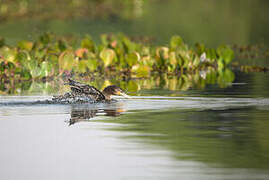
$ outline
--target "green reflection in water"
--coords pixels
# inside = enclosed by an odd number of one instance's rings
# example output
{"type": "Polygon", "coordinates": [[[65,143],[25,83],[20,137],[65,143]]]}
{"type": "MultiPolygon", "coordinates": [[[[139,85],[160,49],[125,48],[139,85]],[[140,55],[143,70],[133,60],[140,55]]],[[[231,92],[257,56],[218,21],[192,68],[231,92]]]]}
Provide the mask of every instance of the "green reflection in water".
{"type": "MultiPolygon", "coordinates": [[[[107,77],[92,78],[86,77],[73,77],[80,81],[94,86],[98,88],[98,89],[102,89],[108,85],[114,84],[119,86],[123,89],[127,91],[131,95],[168,95],[173,96],[184,95],[178,91],[186,91],[190,89],[197,89],[202,90],[208,85],[213,85],[215,84],[221,88],[225,88],[231,85],[235,77],[233,72],[229,69],[225,69],[222,71],[217,71],[214,69],[206,69],[208,70],[190,72],[190,73],[177,76],[169,76],[165,74],[160,75],[158,74],[153,75],[149,78],[134,78],[121,76],[107,77]]],[[[64,79],[57,79],[45,82],[41,81],[17,81],[13,79],[8,83],[1,83],[0,88],[0,94],[18,94],[22,95],[29,94],[62,94],[67,91],[69,91],[69,87],[64,85],[65,81],[64,79]]]]}
{"type": "Polygon", "coordinates": [[[164,111],[143,111],[127,114],[108,120],[104,120],[104,122],[113,123],[117,123],[120,125],[110,129],[114,131],[127,132],[127,134],[123,133],[121,137],[127,140],[134,140],[148,144],[155,145],[160,148],[164,148],[173,152],[175,158],[179,159],[199,161],[213,165],[236,168],[252,168],[269,169],[269,158],[268,154],[269,148],[269,134],[267,130],[269,123],[268,118],[269,112],[265,110],[258,110],[254,107],[243,108],[220,110],[204,110],[194,109],[184,110],[176,109],[164,111]]]}

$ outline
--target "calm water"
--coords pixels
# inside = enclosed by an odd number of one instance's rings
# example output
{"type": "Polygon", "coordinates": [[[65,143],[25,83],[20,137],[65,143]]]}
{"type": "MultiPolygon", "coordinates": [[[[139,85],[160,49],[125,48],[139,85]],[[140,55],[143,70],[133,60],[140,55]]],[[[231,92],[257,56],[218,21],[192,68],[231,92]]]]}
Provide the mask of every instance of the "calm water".
{"type": "Polygon", "coordinates": [[[51,95],[39,95],[15,96],[0,96],[0,179],[67,179],[197,179],[269,179],[269,110],[269,98],[266,86],[253,81],[256,77],[267,79],[268,74],[240,74],[232,85],[224,89],[211,85],[202,90],[192,89],[185,91],[175,90],[169,94],[165,88],[156,87],[151,90],[142,88],[139,92],[140,96],[134,95],[132,99],[118,99],[118,102],[107,104],[62,105],[32,105],[31,103],[40,100],[51,98],[51,95]]]}

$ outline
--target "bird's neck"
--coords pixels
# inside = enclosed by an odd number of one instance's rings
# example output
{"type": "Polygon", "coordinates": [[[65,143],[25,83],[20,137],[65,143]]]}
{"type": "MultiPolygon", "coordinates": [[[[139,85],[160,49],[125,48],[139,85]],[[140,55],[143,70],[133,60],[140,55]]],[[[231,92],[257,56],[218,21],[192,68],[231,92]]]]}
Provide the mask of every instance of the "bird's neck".
{"type": "Polygon", "coordinates": [[[111,94],[105,91],[102,91],[103,95],[104,95],[106,100],[111,100],[111,94]]]}

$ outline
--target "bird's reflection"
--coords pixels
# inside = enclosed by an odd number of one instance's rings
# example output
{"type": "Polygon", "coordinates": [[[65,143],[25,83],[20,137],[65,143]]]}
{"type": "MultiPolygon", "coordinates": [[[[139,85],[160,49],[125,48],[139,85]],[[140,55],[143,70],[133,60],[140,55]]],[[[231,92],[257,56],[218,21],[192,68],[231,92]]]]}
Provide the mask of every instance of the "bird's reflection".
{"type": "Polygon", "coordinates": [[[115,117],[121,115],[125,110],[124,108],[120,106],[106,107],[99,108],[90,106],[72,106],[71,109],[71,114],[70,112],[71,117],[69,121],[68,120],[69,126],[79,122],[88,121],[93,118],[99,116],[110,116],[115,117]]]}

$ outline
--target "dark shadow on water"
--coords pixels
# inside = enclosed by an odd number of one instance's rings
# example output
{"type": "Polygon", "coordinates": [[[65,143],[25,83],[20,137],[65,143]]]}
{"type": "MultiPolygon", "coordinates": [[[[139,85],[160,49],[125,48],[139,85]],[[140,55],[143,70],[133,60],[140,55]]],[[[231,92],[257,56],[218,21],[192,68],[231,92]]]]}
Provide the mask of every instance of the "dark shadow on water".
{"type": "Polygon", "coordinates": [[[119,107],[117,108],[114,107],[110,109],[102,108],[96,109],[86,105],[72,105],[70,115],[71,117],[69,121],[67,121],[69,125],[70,126],[80,122],[86,122],[96,117],[102,117],[107,116],[116,117],[121,115],[125,110],[119,107]]]}

